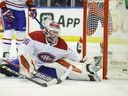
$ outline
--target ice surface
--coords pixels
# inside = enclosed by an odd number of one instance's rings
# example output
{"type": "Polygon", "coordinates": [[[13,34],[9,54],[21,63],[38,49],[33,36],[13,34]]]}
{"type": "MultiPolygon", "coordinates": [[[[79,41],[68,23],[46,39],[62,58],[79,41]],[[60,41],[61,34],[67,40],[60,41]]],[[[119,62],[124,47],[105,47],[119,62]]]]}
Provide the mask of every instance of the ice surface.
{"type": "Polygon", "coordinates": [[[48,87],[44,88],[31,82],[25,81],[27,80],[17,79],[0,79],[0,96],[33,96],[128,96],[128,82],[127,80],[123,81],[124,80],[107,80],[99,82],[94,82],[82,81],[78,81],[66,80],[61,84],[55,85],[48,87]]]}

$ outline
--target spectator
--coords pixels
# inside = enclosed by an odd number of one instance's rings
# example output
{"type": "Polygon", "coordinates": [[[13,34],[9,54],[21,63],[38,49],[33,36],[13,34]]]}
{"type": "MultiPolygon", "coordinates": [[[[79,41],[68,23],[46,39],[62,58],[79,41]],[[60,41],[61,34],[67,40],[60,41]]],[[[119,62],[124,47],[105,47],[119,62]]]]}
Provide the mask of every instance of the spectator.
{"type": "Polygon", "coordinates": [[[80,7],[84,6],[83,5],[83,0],[76,0],[75,2],[75,6],[80,7]]]}

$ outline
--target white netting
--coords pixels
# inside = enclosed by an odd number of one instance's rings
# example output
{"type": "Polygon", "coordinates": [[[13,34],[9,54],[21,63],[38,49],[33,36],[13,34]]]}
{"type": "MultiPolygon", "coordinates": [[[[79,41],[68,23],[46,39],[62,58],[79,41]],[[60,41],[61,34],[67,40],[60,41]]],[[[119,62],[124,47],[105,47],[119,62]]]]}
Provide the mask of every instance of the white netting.
{"type": "Polygon", "coordinates": [[[109,41],[108,46],[109,50],[111,50],[113,54],[112,57],[108,58],[109,62],[108,71],[108,77],[110,77],[115,79],[119,78],[117,79],[128,79],[128,50],[127,52],[128,48],[128,33],[124,32],[127,31],[128,31],[128,27],[126,30],[125,26],[127,26],[126,22],[128,22],[127,18],[126,18],[128,15],[128,13],[125,6],[125,0],[114,0],[110,3],[111,7],[110,5],[111,11],[110,9],[112,16],[114,30],[115,32],[109,37],[109,41]],[[113,4],[113,9],[112,7],[113,4]]]}
{"type": "MultiPolygon", "coordinates": [[[[108,52],[112,53],[110,54],[112,55],[108,55],[108,63],[107,76],[108,78],[121,79],[128,79],[128,43],[128,22],[127,16],[128,18],[128,12],[125,7],[125,0],[110,0],[109,4],[108,19],[108,52]]],[[[105,0],[88,0],[88,7],[87,20],[86,18],[87,24],[87,34],[89,37],[96,38],[98,37],[98,39],[102,44],[103,40],[104,18],[104,3],[103,1],[105,0]],[[101,36],[96,35],[97,33],[101,34],[101,36]],[[99,39],[100,37],[100,41],[99,39]]],[[[92,50],[88,50],[86,51],[90,51],[92,50]]],[[[100,50],[100,47],[99,48],[100,50]]]]}

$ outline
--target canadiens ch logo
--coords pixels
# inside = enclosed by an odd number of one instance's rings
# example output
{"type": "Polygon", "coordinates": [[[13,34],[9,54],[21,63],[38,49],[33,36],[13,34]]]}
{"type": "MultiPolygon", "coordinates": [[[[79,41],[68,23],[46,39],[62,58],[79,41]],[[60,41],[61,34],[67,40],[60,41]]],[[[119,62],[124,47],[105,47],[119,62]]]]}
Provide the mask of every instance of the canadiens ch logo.
{"type": "Polygon", "coordinates": [[[40,53],[37,55],[40,60],[44,62],[49,63],[53,62],[55,58],[55,56],[47,52],[44,52],[40,53]]]}

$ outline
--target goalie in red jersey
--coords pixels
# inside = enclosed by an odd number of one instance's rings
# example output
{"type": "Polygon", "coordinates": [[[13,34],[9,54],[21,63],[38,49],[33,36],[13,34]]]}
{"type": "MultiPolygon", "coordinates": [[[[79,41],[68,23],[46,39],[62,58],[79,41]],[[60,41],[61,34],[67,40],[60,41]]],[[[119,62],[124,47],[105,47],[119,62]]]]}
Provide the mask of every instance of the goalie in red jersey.
{"type": "MultiPolygon", "coordinates": [[[[47,21],[44,26],[44,30],[37,31],[29,33],[29,36],[25,39],[23,43],[18,49],[18,59],[16,59],[20,67],[20,72],[26,75],[30,76],[30,72],[31,74],[35,69],[39,71],[40,72],[44,73],[56,78],[60,78],[65,72],[67,68],[72,67],[72,70],[68,76],[69,79],[78,80],[98,81],[100,81],[100,80],[96,72],[95,67],[93,64],[94,63],[93,60],[89,62],[88,60],[79,58],[78,57],[68,46],[66,42],[60,37],[59,38],[60,30],[60,25],[58,24],[54,21],[47,21]]],[[[16,60],[13,60],[14,64],[15,63],[14,61],[16,60]]]]}

